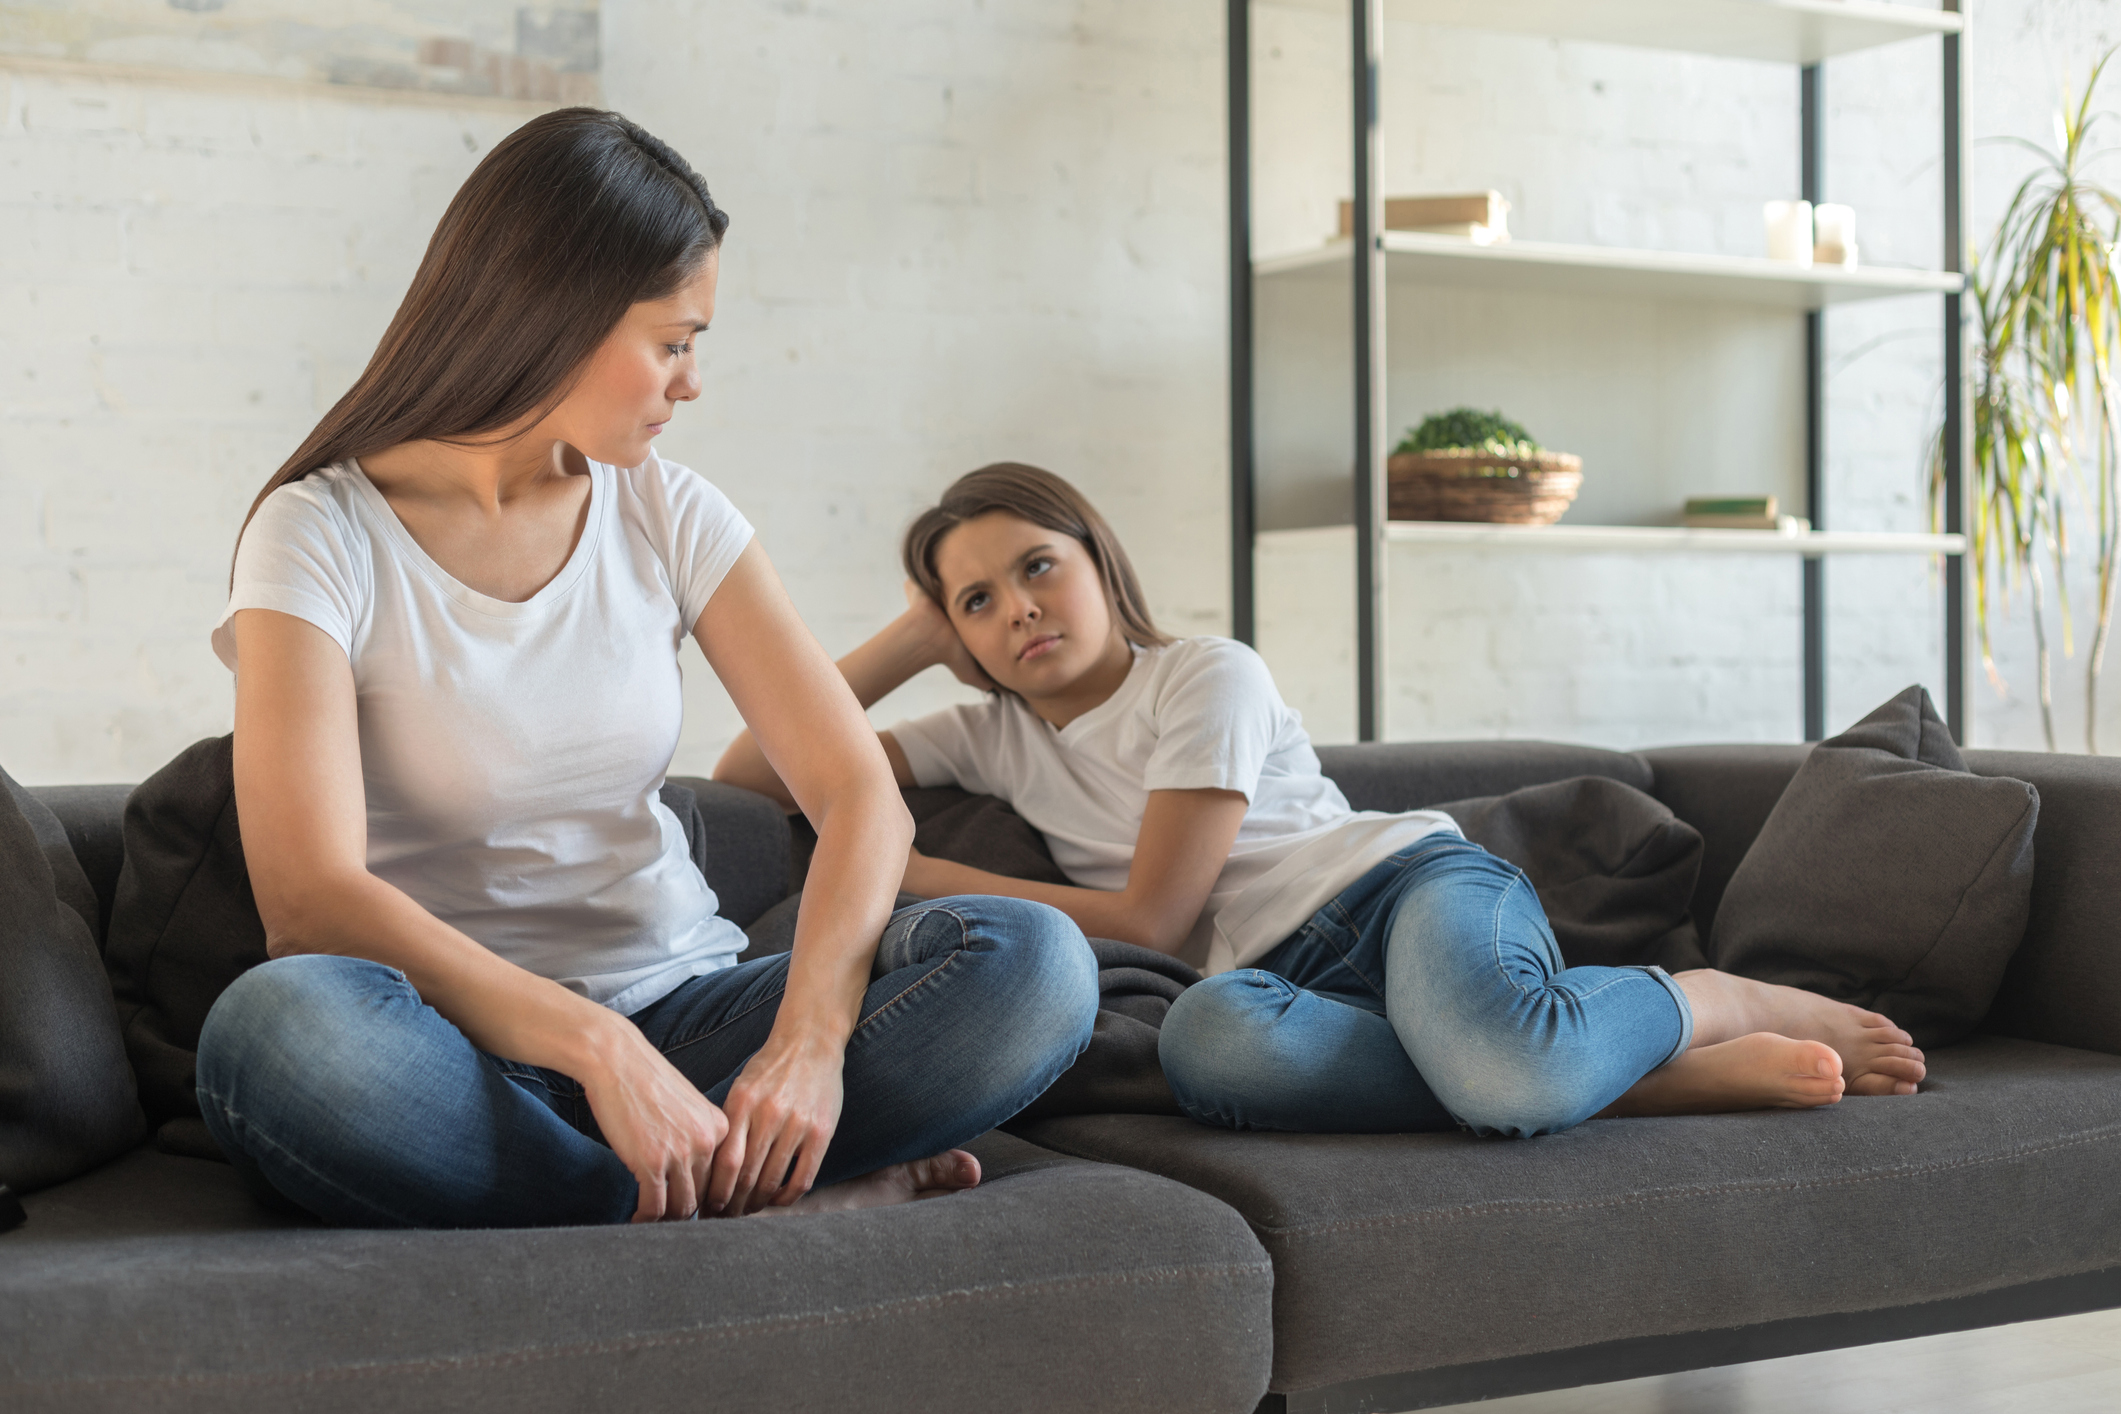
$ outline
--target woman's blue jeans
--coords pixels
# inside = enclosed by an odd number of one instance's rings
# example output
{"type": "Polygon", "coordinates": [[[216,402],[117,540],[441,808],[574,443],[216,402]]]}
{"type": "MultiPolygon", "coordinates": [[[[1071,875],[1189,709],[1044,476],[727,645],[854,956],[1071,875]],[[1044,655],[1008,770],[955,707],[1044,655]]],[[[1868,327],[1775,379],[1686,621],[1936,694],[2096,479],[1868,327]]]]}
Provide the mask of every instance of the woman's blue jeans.
{"type": "MultiPolygon", "coordinates": [[[[638,1182],[602,1140],[579,1083],[563,1074],[484,1053],[421,999],[401,973],[370,961],[311,954],[270,961],[241,976],[215,1003],[200,1034],[197,1091],[207,1128],[247,1180],[338,1226],[476,1227],[619,1223],[638,1206],[638,1182]]],[[[1061,912],[1037,903],[994,897],[949,897],[899,911],[888,923],[845,1055],[843,1112],[817,1180],[821,1186],[948,1149],[1005,1121],[1043,1092],[1088,1046],[1097,1006],[1097,964],[1079,929],[1061,912]]],[[[720,1104],[746,1061],[767,1039],[783,992],[789,957],[775,954],[691,980],[632,1017],[649,1040],[710,1099],[720,1104]]]]}
{"type": "Polygon", "coordinates": [[[1420,1132],[1463,1127],[1481,1134],[1525,1136],[1563,1131],[1605,1109],[1646,1073],[1685,1051],[1692,1040],[1692,1010],[1675,982],[1659,968],[1565,967],[1544,911],[1523,872],[1456,835],[1429,836],[1370,870],[1252,968],[1219,974],[1185,991],[1167,1014],[1159,1044],[1161,1062],[1182,1110],[1201,1122],[1234,1128],[1311,1132],[1420,1132]]]}

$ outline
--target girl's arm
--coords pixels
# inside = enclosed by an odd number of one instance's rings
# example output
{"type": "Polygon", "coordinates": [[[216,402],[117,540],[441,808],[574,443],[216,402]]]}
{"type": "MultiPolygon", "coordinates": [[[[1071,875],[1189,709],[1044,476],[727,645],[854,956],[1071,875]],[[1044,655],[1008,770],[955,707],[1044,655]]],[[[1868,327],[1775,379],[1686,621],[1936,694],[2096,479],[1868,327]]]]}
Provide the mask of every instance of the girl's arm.
{"type": "MultiPolygon", "coordinates": [[[[939,664],[948,666],[961,681],[987,691],[993,688],[939,608],[914,586],[907,586],[908,609],[877,634],[839,660],[836,667],[861,708],[865,710],[917,674],[939,664]]],[[[736,736],[714,769],[714,779],[753,790],[777,801],[784,809],[795,810],[799,804],[749,729],[736,736]]],[[[886,754],[898,786],[916,785],[904,755],[885,734],[886,754]]]]}
{"type": "Polygon", "coordinates": [[[1004,895],[1047,903],[1065,912],[1089,936],[1129,942],[1171,955],[1186,942],[1229,856],[1248,805],[1245,794],[1224,789],[1152,790],[1146,805],[1126,886],[1117,892],[1019,880],[913,853],[903,879],[906,890],[928,897],[962,894],[1004,895]]]}
{"type": "Polygon", "coordinates": [[[813,1184],[841,1111],[843,1050],[857,1020],[879,939],[895,901],[914,830],[884,752],[848,684],[801,621],[761,546],[754,540],[718,587],[695,627],[695,637],[753,733],[760,766],[814,825],[818,835],[782,998],[769,1039],[745,1066],[724,1103],[730,1131],[715,1155],[707,1206],[745,1211],[769,1201],[790,1204],[813,1184]]]}
{"type": "Polygon", "coordinates": [[[249,608],[233,618],[238,654],[233,774],[247,866],[271,957],[319,953],[368,959],[403,971],[420,996],[484,1051],[560,1071],[582,1082],[607,1142],[640,1183],[636,1221],[691,1216],[707,1192],[711,1160],[727,1126],[723,1117],[626,1019],[553,982],[510,964],[367,871],[366,808],[351,667],[341,647],[315,625],[276,611],[249,608]]]}

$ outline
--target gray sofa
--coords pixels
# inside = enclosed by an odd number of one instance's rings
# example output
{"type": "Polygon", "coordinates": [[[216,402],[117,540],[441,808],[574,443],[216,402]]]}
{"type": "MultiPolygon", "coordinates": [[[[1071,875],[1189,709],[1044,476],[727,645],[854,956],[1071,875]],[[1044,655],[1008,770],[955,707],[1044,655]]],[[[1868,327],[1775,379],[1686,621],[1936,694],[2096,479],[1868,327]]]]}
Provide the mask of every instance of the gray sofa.
{"type": "MultiPolygon", "coordinates": [[[[2041,791],[2032,920],[1981,1037],[1931,1055],[1931,1078],[1917,1098],[1847,1100],[1828,1111],[1589,1123],[1565,1135],[1518,1143],[1459,1136],[1292,1136],[1219,1132],[1161,1115],[1080,1115],[1025,1123],[976,1143],[990,1178],[976,1192],[901,1208],[807,1219],[540,1231],[389,1233],[323,1230],[256,1207],[224,1165],[147,1148],[24,1200],[28,1223],[0,1238],[0,1407],[12,1411],[499,1409],[1394,1410],[2121,1305],[2121,762],[1974,751],[1973,770],[2028,779],[2041,791]]],[[[1656,795],[1706,837],[1695,911],[1705,933],[1732,872],[1806,753],[1803,747],[1689,747],[1624,754],[1532,742],[1331,748],[1320,753],[1357,807],[1401,809],[1592,773],[1656,795]]],[[[690,781],[722,840],[723,896],[771,900],[785,876],[786,823],[758,796],[690,781]]],[[[120,862],[121,786],[43,789],[108,909],[120,862]]]]}

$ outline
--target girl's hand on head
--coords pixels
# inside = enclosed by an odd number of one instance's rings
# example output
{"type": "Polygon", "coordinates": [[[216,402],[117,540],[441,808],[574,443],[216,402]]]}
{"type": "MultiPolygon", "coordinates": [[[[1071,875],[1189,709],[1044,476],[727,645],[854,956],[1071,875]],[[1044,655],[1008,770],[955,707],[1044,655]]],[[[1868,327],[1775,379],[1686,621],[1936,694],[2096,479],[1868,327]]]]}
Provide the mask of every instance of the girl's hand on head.
{"type": "Polygon", "coordinates": [[[600,1065],[588,1067],[579,1079],[604,1139],[639,1182],[639,1201],[633,1222],[694,1218],[708,1193],[711,1165],[729,1127],[723,1112],[707,1099],[629,1023],[620,1020],[624,1029],[600,1065]]]}
{"type": "Polygon", "coordinates": [[[908,580],[903,586],[909,607],[900,619],[917,643],[924,664],[946,666],[959,681],[982,691],[999,691],[998,686],[971,655],[943,610],[914,583],[908,580]]]}
{"type": "Polygon", "coordinates": [[[714,1157],[704,1199],[709,1215],[743,1216],[771,1205],[790,1205],[812,1188],[840,1116],[843,1099],[843,1049],[812,1036],[785,1043],[773,1035],[745,1066],[724,1101],[730,1131],[714,1157]]]}

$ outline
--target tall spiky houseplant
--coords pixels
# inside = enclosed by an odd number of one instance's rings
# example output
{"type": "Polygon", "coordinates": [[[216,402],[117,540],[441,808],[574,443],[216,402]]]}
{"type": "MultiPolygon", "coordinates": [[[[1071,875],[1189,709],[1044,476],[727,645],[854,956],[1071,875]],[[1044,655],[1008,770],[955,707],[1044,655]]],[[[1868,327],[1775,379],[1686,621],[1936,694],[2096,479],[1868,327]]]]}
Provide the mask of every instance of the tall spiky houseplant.
{"type": "MultiPolygon", "coordinates": [[[[2093,67],[2081,99],[2066,94],[2057,119],[2057,150],[2012,138],[2041,159],[2015,191],[1986,251],[1976,258],[1971,282],[1980,324],[1974,376],[1970,549],[1981,652],[1988,675],[2001,686],[1991,650],[1988,610],[2022,579],[2030,591],[2043,727],[2050,751],[2056,747],[2042,560],[2051,557],[2065,656],[2074,650],[2065,582],[2072,501],[2091,519],[2096,556],[2095,628],[2087,665],[2086,746],[2097,753],[2097,693],[2114,612],[2121,528],[2121,390],[2115,382],[2121,351],[2121,276],[2115,256],[2121,237],[2121,196],[2094,180],[2086,170],[2109,150],[2092,147],[2091,138],[2104,117],[2090,107],[2111,51],[2093,67]]],[[[1945,492],[1940,441],[1930,470],[1933,512],[1941,517],[1945,492]]]]}

